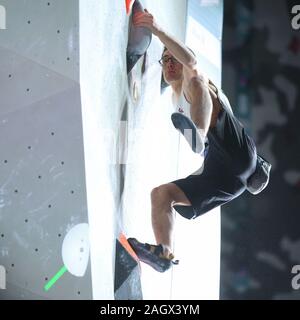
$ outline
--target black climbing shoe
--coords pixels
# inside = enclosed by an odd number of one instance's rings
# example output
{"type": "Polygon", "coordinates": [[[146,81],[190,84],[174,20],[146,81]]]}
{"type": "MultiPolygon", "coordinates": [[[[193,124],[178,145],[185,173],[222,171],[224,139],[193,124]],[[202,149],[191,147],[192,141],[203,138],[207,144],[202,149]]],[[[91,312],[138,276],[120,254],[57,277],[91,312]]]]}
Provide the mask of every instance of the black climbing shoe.
{"type": "Polygon", "coordinates": [[[135,252],[140,260],[145,263],[149,265],[157,271],[162,273],[168,270],[172,265],[173,264],[178,264],[179,262],[178,260],[174,261],[175,260],[168,259],[163,256],[163,246],[161,245],[151,245],[147,243],[140,243],[137,239],[133,238],[128,238],[128,241],[132,248],[135,252]]]}

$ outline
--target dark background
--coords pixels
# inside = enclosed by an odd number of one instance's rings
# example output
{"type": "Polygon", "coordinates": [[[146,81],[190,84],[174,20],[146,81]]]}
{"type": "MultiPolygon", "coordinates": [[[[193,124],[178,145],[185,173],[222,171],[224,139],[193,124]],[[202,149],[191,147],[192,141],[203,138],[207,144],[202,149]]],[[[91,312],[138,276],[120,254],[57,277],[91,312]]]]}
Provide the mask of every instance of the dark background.
{"type": "Polygon", "coordinates": [[[261,194],[254,196],[246,192],[240,198],[222,207],[221,299],[300,299],[300,290],[293,289],[291,282],[294,275],[291,271],[294,265],[300,264],[300,152],[299,126],[300,112],[300,30],[293,30],[291,22],[293,16],[291,12],[293,6],[300,3],[300,1],[270,0],[225,0],[223,59],[223,89],[230,99],[234,111],[245,125],[250,134],[254,137],[259,152],[271,162],[273,166],[269,186],[261,194]]]}

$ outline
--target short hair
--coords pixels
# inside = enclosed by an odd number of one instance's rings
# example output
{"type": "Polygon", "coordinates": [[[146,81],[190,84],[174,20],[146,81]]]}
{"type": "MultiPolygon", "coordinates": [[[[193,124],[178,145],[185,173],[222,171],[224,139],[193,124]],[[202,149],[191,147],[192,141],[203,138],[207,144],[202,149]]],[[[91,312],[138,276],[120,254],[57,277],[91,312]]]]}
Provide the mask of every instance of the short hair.
{"type": "MultiPolygon", "coordinates": [[[[186,46],[187,49],[192,53],[195,58],[196,58],[196,55],[192,49],[186,46]]],[[[168,49],[165,45],[162,53],[162,57],[164,53],[167,49],[168,51],[168,49]]]]}

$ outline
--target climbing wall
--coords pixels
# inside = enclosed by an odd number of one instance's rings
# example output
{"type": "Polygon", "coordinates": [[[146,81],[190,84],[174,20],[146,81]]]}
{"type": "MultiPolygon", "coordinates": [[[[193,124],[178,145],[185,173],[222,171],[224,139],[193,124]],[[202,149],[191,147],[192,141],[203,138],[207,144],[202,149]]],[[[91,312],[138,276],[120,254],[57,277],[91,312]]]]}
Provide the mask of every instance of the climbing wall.
{"type": "MultiPolygon", "coordinates": [[[[78,2],[70,0],[64,1],[25,1],[0,1],[6,10],[7,22],[5,30],[0,30],[0,94],[1,98],[0,119],[0,263],[6,270],[6,290],[0,290],[0,299],[29,299],[92,299],[92,291],[90,267],[85,260],[83,273],[79,277],[69,264],[69,269],[48,291],[44,288],[64,266],[65,261],[62,256],[63,244],[68,242],[68,235],[74,227],[88,222],[83,147],[82,122],[79,77],[79,53],[78,2]]],[[[78,264],[84,249],[88,250],[88,246],[82,242],[87,240],[79,231],[71,241],[71,249],[78,258],[78,264]]]]}
{"type": "MultiPolygon", "coordinates": [[[[126,14],[125,1],[67,0],[34,1],[2,0],[1,4],[6,12],[6,28],[0,28],[0,148],[0,271],[6,275],[5,288],[0,291],[0,299],[125,299],[168,299],[177,297],[176,292],[184,293],[181,285],[190,285],[195,279],[190,279],[185,284],[172,282],[175,276],[172,271],[162,275],[144,265],[140,266],[119,237],[121,233],[152,243],[150,196],[152,188],[191,173],[201,165],[201,159],[194,159],[192,167],[185,166],[191,159],[191,153],[181,158],[186,149],[182,149],[178,132],[172,127],[170,116],[173,111],[170,87],[161,94],[161,69],[158,63],[163,47],[159,40],[154,36],[145,57],[141,59],[131,73],[127,75],[126,53],[130,16],[126,14]],[[123,270],[122,278],[116,277],[116,272],[124,258],[133,273],[123,270]]],[[[185,41],[187,19],[191,11],[189,2],[180,0],[155,1],[140,1],[156,18],[162,26],[181,41],[185,41]]],[[[212,253],[218,262],[218,214],[207,225],[204,218],[200,221],[202,228],[211,230],[211,238],[204,237],[200,242],[210,244],[210,252],[203,246],[199,251],[199,257],[207,261],[205,270],[213,265],[207,257],[212,253]]],[[[177,238],[179,258],[192,264],[191,256],[180,250],[180,240],[200,233],[198,228],[178,231],[177,238]]],[[[202,284],[202,292],[193,297],[219,298],[216,288],[210,294],[202,284]]],[[[218,80],[220,68],[208,65],[208,75],[218,80]]],[[[184,279],[189,269],[183,264],[177,270],[177,277],[184,279]]],[[[218,284],[219,273],[214,271],[209,279],[218,284]]],[[[186,290],[184,297],[191,298],[186,290]]],[[[0,287],[4,288],[2,275],[0,287]]],[[[205,271],[201,277],[208,277],[205,271]]],[[[216,2],[204,1],[211,5],[216,2]]]]}

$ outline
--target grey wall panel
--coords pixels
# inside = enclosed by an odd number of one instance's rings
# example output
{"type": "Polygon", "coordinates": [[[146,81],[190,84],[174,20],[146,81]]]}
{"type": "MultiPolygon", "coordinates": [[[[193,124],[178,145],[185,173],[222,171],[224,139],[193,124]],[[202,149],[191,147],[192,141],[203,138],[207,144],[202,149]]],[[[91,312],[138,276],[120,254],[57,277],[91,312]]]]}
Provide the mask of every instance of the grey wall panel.
{"type": "Polygon", "coordinates": [[[78,42],[79,35],[78,31],[79,25],[78,23],[79,19],[78,1],[71,0],[57,1],[59,0],[46,1],[24,0],[26,1],[8,0],[2,0],[1,3],[6,9],[6,30],[0,33],[2,47],[22,55],[26,59],[31,60],[61,74],[67,78],[78,81],[79,75],[79,70],[78,55],[79,51],[78,42]]]}
{"type": "Polygon", "coordinates": [[[63,267],[62,244],[65,237],[72,228],[78,224],[88,222],[86,196],[80,88],[79,83],[78,25],[79,7],[77,1],[47,1],[2,1],[7,11],[7,29],[0,32],[0,97],[0,223],[0,264],[7,269],[7,289],[0,291],[1,298],[90,299],[92,295],[90,265],[83,277],[77,277],[68,272],[48,291],[44,291],[44,285],[63,267]]]}
{"type": "MultiPolygon", "coordinates": [[[[33,292],[40,292],[45,277],[49,278],[56,273],[62,265],[61,254],[62,241],[69,229],[79,223],[87,222],[87,211],[86,207],[82,140],[79,120],[80,118],[80,103],[78,86],[45,101],[40,102],[30,106],[30,112],[23,110],[5,117],[5,124],[1,124],[1,197],[0,201],[1,231],[4,235],[1,239],[1,262],[9,271],[7,281],[21,285],[27,283],[33,292]],[[9,138],[9,147],[7,141],[4,137],[9,138]]],[[[75,279],[66,284],[67,292],[63,290],[56,292],[55,297],[70,297],[68,292],[74,283],[75,279]]]]}
{"type": "MultiPolygon", "coordinates": [[[[23,53],[18,53],[11,49],[0,47],[0,54],[1,58],[0,67],[0,73],[1,91],[7,93],[1,96],[1,104],[0,115],[16,111],[37,102],[57,94],[72,87],[78,83],[57,72],[50,67],[50,69],[34,60],[24,57],[23,53]]],[[[7,29],[4,33],[9,32],[7,29]]],[[[1,31],[0,38],[2,33],[1,31]]]]}

